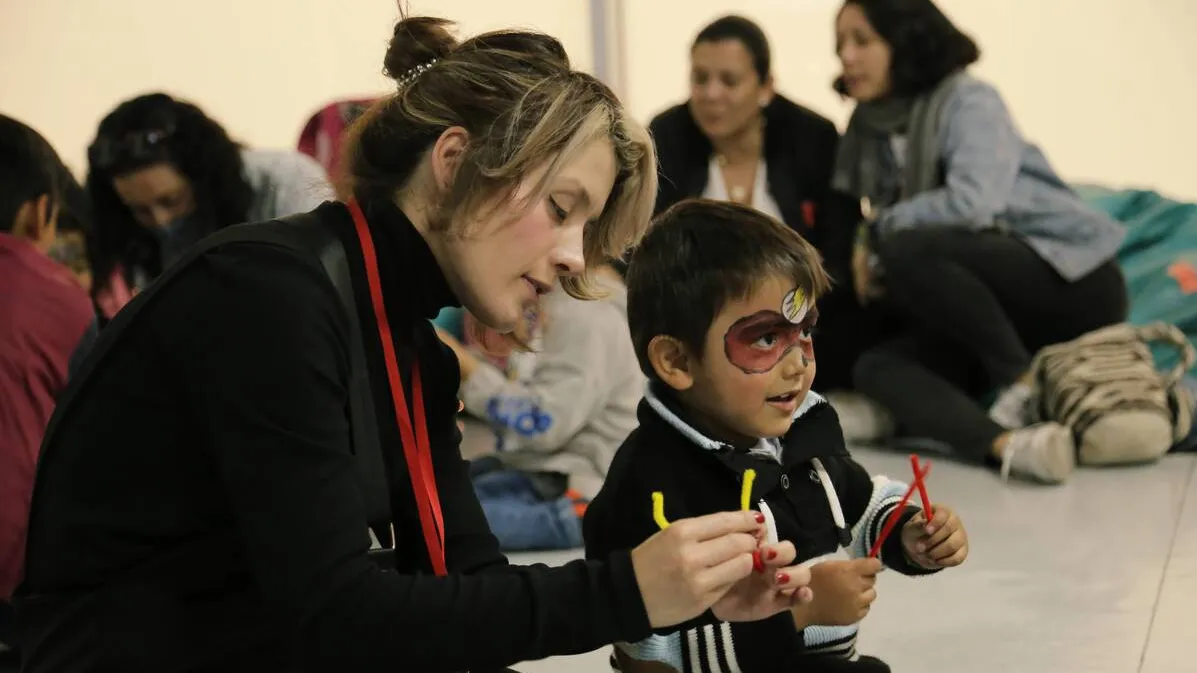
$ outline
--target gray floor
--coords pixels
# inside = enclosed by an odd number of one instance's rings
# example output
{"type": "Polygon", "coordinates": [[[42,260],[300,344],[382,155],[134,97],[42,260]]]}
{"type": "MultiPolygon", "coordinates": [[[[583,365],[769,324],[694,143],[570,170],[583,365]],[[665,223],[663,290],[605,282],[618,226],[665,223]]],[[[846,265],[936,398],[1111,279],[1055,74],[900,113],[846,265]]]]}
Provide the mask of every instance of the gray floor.
{"type": "MultiPolygon", "coordinates": [[[[887,572],[879,582],[879,598],[861,630],[861,650],[885,658],[896,672],[941,673],[1197,673],[1197,657],[1186,649],[1186,638],[1197,638],[1197,480],[1197,455],[1175,455],[1149,467],[1112,470],[1081,470],[1067,486],[1050,488],[1002,482],[992,473],[938,459],[927,486],[933,499],[954,506],[970,531],[971,555],[965,566],[917,581],[887,572]]],[[[605,650],[584,655],[520,664],[522,673],[609,673],[605,650]]],[[[857,455],[870,470],[905,479],[910,474],[906,456],[861,449],[857,455]]],[[[512,561],[560,564],[576,554],[517,555],[512,561]]]]}

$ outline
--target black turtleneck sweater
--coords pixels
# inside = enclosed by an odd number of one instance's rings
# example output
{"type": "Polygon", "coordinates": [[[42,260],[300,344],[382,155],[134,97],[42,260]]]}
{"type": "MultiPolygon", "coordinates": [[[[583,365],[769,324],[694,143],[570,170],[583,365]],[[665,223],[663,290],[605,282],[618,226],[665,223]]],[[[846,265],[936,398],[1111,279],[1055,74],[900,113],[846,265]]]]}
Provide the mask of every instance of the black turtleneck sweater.
{"type": "Polygon", "coordinates": [[[428,319],[455,301],[430,250],[403,214],[391,204],[366,204],[404,385],[413,355],[420,361],[436,477],[445,520],[448,578],[432,576],[405,465],[358,242],[346,207],[328,202],[314,214],[337,231],[349,254],[382,443],[388,464],[398,548],[395,570],[381,570],[370,558],[363,499],[350,451],[347,414],[348,332],[335,294],[319,267],[298,253],[257,243],[235,243],[208,252],[177,273],[124,329],[106,330],[100,338],[116,340],[65,410],[43,452],[31,517],[23,616],[26,671],[348,671],[353,670],[474,671],[646,637],[650,629],[627,552],[558,568],[509,566],[488,529],[457,446],[457,362],[436,337],[428,319]]]}

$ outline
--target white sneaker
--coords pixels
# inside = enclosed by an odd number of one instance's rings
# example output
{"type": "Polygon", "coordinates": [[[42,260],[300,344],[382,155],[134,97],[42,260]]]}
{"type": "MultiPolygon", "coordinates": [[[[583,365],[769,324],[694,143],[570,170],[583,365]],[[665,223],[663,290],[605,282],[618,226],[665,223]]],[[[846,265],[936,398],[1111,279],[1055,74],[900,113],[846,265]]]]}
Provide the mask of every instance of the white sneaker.
{"type": "Polygon", "coordinates": [[[881,405],[860,393],[847,391],[834,391],[823,395],[835,411],[839,418],[845,441],[849,443],[880,443],[893,437],[895,425],[892,415],[881,405]]]}
{"type": "Polygon", "coordinates": [[[1047,422],[1012,431],[1004,448],[1001,473],[1003,479],[1008,479],[1011,472],[1020,476],[1051,484],[1063,483],[1074,469],[1076,461],[1075,439],[1071,429],[1054,422],[1047,422]]]}
{"type": "Polygon", "coordinates": [[[989,417],[999,425],[1008,430],[1016,430],[1026,427],[1030,421],[1029,405],[1033,393],[1031,387],[1024,383],[1015,383],[1000,392],[988,412],[989,417]]]}

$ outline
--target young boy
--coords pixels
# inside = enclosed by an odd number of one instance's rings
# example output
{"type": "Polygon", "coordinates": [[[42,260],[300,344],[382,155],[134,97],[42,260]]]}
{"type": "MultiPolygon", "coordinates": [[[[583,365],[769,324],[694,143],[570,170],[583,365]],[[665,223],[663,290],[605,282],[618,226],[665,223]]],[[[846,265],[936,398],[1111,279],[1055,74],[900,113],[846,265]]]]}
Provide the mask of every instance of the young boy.
{"type": "Polygon", "coordinates": [[[682,201],[661,215],[632,257],[628,277],[628,318],[637,358],[650,383],[638,410],[639,426],[618,450],[602,490],[590,505],[583,523],[588,557],[636,546],[673,520],[735,508],[755,508],[766,516],[770,538],[793,541],[802,560],[811,564],[814,601],[764,621],[720,624],[712,617],[637,643],[617,644],[616,657],[624,673],[673,669],[682,673],[815,671],[828,670],[889,671],[883,661],[855,655],[856,626],[875,597],[873,584],[882,564],[908,575],[928,574],[965,561],[968,540],[958,517],[947,507],[935,506],[930,523],[918,507],[906,506],[877,559],[865,558],[907,485],[869,474],[847,453],[837,416],[825,400],[810,390],[816,367],[811,333],[819,315],[815,301],[831,285],[814,249],[789,228],[748,207],[705,200],[682,201]]]}

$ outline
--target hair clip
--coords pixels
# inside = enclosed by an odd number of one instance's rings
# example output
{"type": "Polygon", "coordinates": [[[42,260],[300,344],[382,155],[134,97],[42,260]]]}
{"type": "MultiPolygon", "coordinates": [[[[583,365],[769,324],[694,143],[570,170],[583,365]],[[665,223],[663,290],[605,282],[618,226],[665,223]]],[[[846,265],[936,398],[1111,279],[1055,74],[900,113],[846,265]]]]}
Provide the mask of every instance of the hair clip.
{"type": "Polygon", "coordinates": [[[422,74],[433,66],[439,59],[434,58],[426,62],[413,67],[406,71],[396,80],[398,88],[402,89],[412,83],[422,74]]]}

